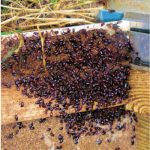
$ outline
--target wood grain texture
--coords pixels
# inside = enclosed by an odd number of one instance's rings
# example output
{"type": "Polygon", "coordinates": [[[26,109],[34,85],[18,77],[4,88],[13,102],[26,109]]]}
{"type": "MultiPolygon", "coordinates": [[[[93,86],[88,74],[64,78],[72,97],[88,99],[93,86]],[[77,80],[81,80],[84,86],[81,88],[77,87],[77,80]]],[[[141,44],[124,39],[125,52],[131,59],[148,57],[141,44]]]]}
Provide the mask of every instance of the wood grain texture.
{"type": "MultiPolygon", "coordinates": [[[[78,144],[74,144],[73,139],[72,137],[68,135],[66,131],[65,125],[64,123],[60,123],[60,120],[56,117],[49,117],[46,122],[42,123],[39,123],[38,120],[27,121],[22,123],[27,127],[22,129],[21,129],[17,135],[15,133],[13,139],[6,139],[6,135],[10,133],[14,133],[15,129],[12,128],[14,124],[15,123],[12,124],[2,125],[2,149],[13,150],[55,150],[55,148],[58,142],[58,135],[60,134],[64,137],[64,141],[61,145],[63,146],[62,150],[115,150],[116,146],[121,148],[121,150],[137,150],[137,142],[135,139],[135,144],[131,146],[131,138],[135,133],[132,129],[133,125],[135,125],[135,123],[130,124],[130,118],[126,117],[121,119],[121,122],[126,122],[126,130],[117,131],[115,128],[118,123],[118,121],[113,122],[112,130],[115,132],[112,135],[110,131],[107,131],[107,134],[103,135],[101,133],[94,135],[89,136],[85,136],[84,134],[79,138],[79,142],[78,144]],[[33,130],[29,130],[28,125],[32,122],[33,122],[35,129],[33,130]],[[47,131],[47,128],[51,128],[51,130],[55,135],[54,137],[50,136],[50,132],[47,131]],[[102,143],[99,145],[95,144],[97,139],[101,139],[102,143]],[[111,139],[111,143],[107,142],[107,139],[111,139]],[[60,127],[63,127],[63,130],[59,130],[60,127]],[[45,137],[42,141],[41,137],[45,137]],[[35,143],[37,144],[32,144],[35,143]]],[[[109,128],[108,125],[103,125],[99,127],[105,128],[109,128]]]]}
{"type": "Polygon", "coordinates": [[[138,113],[147,115],[150,114],[150,72],[145,70],[141,71],[137,70],[133,70],[131,73],[129,80],[129,81],[131,88],[130,94],[129,96],[129,100],[130,102],[126,105],[126,109],[131,110],[135,111],[133,112],[138,112],[138,113]]]}
{"type": "MultiPolygon", "coordinates": [[[[24,96],[22,96],[21,91],[17,91],[15,87],[11,87],[10,89],[6,88],[2,88],[2,122],[3,124],[10,123],[15,121],[14,116],[17,114],[19,118],[19,121],[22,121],[36,119],[43,117],[47,117],[51,114],[45,114],[45,110],[42,108],[40,108],[36,105],[35,104],[36,99],[34,98],[28,98],[24,96]],[[22,101],[24,102],[24,107],[20,107],[19,102],[23,102],[22,101]]],[[[150,94],[149,90],[150,86],[150,82],[148,82],[150,79],[150,72],[146,71],[131,70],[131,74],[129,80],[129,82],[131,86],[131,90],[128,99],[124,101],[124,104],[128,104],[126,106],[127,109],[132,110],[135,112],[136,112],[147,115],[149,114],[150,104],[149,105],[150,94]]],[[[69,108],[68,113],[74,113],[74,109],[70,109],[69,108]]],[[[56,116],[60,114],[57,112],[53,112],[53,116],[56,116]]],[[[80,111],[85,111],[85,110],[84,106],[83,109],[80,111]]],[[[115,106],[110,106],[112,107],[116,106],[114,105],[115,106]]]]}
{"type": "Polygon", "coordinates": [[[137,150],[149,150],[150,148],[150,116],[145,116],[138,114],[137,115],[138,119],[138,123],[136,125],[137,145],[137,150]]]}

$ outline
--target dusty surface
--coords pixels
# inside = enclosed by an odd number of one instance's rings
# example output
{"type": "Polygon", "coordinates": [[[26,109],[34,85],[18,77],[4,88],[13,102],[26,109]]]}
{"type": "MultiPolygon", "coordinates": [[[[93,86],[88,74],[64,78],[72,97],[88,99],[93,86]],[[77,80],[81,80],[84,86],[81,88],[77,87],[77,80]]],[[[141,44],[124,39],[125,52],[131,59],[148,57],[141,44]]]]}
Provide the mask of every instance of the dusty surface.
{"type": "MultiPolygon", "coordinates": [[[[29,126],[28,128],[30,122],[23,122],[23,123],[26,127],[22,129],[18,130],[20,131],[16,135],[17,127],[13,129],[14,124],[4,125],[2,127],[2,149],[5,150],[55,150],[59,143],[57,138],[58,134],[62,134],[64,137],[64,141],[62,144],[62,149],[65,150],[115,150],[115,148],[120,147],[121,150],[135,150],[136,148],[136,141],[134,145],[131,145],[131,137],[135,134],[133,131],[133,122],[131,126],[129,118],[121,119],[121,123],[126,122],[126,128],[125,130],[117,131],[115,128],[117,123],[113,124],[113,128],[114,134],[111,134],[109,130],[108,132],[107,130],[106,135],[97,134],[99,135],[89,136],[83,136],[79,139],[79,143],[75,145],[73,142],[72,137],[69,137],[66,132],[65,128],[62,130],[58,129],[63,126],[64,127],[64,123],[63,125],[60,123],[58,118],[50,118],[45,122],[40,124],[38,120],[34,120],[34,125],[35,129],[33,130],[29,130],[29,126]],[[102,144],[99,145],[95,142],[98,138],[102,140],[102,144]],[[13,138],[7,138],[7,136],[11,133],[13,133],[13,138]],[[52,131],[55,135],[54,137],[50,136],[50,133],[52,131]],[[50,129],[52,130],[47,132],[47,128],[52,128],[50,129]],[[109,138],[110,142],[109,144],[108,140],[109,138]]],[[[103,128],[108,128],[108,126],[103,126],[103,128]]],[[[116,122],[119,123],[119,121],[116,122]]]]}

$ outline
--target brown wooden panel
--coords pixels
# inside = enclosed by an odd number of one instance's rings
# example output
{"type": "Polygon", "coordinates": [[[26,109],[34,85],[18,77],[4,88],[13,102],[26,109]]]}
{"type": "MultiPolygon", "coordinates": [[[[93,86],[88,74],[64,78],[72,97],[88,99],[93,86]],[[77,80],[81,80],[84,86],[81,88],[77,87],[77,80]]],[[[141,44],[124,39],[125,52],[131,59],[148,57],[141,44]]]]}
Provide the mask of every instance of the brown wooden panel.
{"type": "MultiPolygon", "coordinates": [[[[6,123],[14,122],[15,121],[14,117],[16,113],[17,114],[19,118],[20,121],[30,120],[39,118],[44,117],[48,117],[49,115],[48,113],[47,116],[44,112],[45,110],[41,108],[38,107],[35,103],[36,100],[33,98],[29,98],[22,96],[21,92],[16,90],[16,88],[14,87],[9,88],[11,89],[6,88],[2,88],[2,122],[3,124],[6,123]],[[20,102],[23,101],[25,105],[24,107],[20,107],[19,102],[20,102]]],[[[131,73],[129,80],[131,87],[130,95],[128,99],[123,102],[128,105],[125,107],[130,110],[134,110],[136,112],[147,115],[149,112],[150,106],[149,102],[150,96],[149,90],[150,84],[150,82],[148,82],[150,79],[150,72],[146,71],[144,71],[132,70],[131,73]]],[[[74,110],[70,108],[68,111],[68,113],[74,113],[74,110]]],[[[54,116],[59,115],[58,111],[53,113],[54,116]]],[[[80,111],[85,111],[85,110],[84,106],[83,109],[80,111]]],[[[115,106],[114,104],[113,108],[115,106]]],[[[94,108],[95,110],[95,105],[94,108]]]]}

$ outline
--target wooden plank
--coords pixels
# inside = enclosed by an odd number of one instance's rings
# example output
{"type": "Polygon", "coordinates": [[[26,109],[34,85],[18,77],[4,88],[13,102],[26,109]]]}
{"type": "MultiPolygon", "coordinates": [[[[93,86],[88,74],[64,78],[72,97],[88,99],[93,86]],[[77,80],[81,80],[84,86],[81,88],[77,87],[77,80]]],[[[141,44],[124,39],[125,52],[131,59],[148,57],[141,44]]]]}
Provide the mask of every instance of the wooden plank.
{"type": "MultiPolygon", "coordinates": [[[[123,118],[122,116],[121,122],[126,122],[126,129],[124,130],[116,130],[115,127],[120,122],[116,120],[113,124],[112,128],[113,134],[109,131],[107,131],[107,134],[103,135],[101,133],[89,136],[85,136],[83,133],[79,139],[79,143],[78,144],[74,144],[72,136],[69,136],[66,131],[66,127],[65,123],[60,123],[60,122],[59,118],[55,117],[50,117],[43,123],[39,123],[38,120],[27,121],[22,123],[27,127],[22,129],[21,129],[18,134],[15,134],[16,129],[12,128],[14,124],[12,124],[2,125],[2,149],[13,150],[44,150],[54,150],[56,146],[57,144],[58,146],[58,135],[60,134],[64,137],[64,141],[61,145],[63,146],[62,150],[115,150],[116,146],[121,148],[121,150],[138,150],[136,146],[137,146],[137,142],[135,139],[135,144],[131,146],[131,138],[135,133],[132,128],[135,123],[130,124],[130,118],[123,118]],[[33,122],[35,129],[30,131],[28,127],[31,122],[33,122]],[[6,139],[6,135],[11,134],[9,133],[14,133],[13,139],[6,139]],[[55,136],[54,137],[50,136],[50,131],[47,131],[47,128],[51,128],[51,130],[54,134],[55,136]],[[99,145],[96,144],[97,139],[101,139],[102,143],[99,145]],[[60,127],[63,127],[63,130],[59,130],[60,127]],[[106,140],[111,139],[110,143],[106,140]],[[43,137],[42,139],[40,138],[43,137]],[[32,144],[35,143],[37,144],[32,144]]],[[[102,125],[101,128],[109,128],[109,125],[102,125]]]]}
{"type": "Polygon", "coordinates": [[[132,70],[129,80],[131,88],[130,94],[129,96],[130,102],[126,105],[126,109],[131,110],[135,112],[137,112],[141,114],[147,115],[150,114],[150,72],[148,71],[144,71],[134,70],[133,72],[132,70]]]}
{"type": "Polygon", "coordinates": [[[150,124],[149,119],[150,121],[150,116],[147,116],[143,117],[143,115],[137,114],[138,119],[138,123],[136,125],[137,145],[137,150],[149,150],[150,148],[150,124]]]}
{"type": "MultiPolygon", "coordinates": [[[[43,108],[39,108],[36,104],[35,106],[35,98],[30,98],[23,96],[19,90],[18,92],[14,86],[9,89],[7,88],[2,88],[2,122],[3,124],[10,123],[15,121],[14,116],[17,114],[19,118],[19,121],[31,120],[36,119],[43,117],[47,117],[51,114],[45,114],[45,110],[43,108]],[[25,106],[24,107],[20,107],[19,102],[21,102],[23,101],[25,106]]],[[[131,89],[130,94],[128,99],[124,101],[124,103],[128,103],[126,107],[128,109],[146,115],[150,114],[149,113],[150,105],[149,101],[150,97],[149,89],[150,85],[150,82],[148,82],[150,79],[150,72],[146,71],[131,70],[131,74],[129,80],[130,86],[131,84],[131,89]]],[[[68,113],[74,113],[74,109],[70,109],[69,108],[68,113]]],[[[55,116],[60,114],[57,112],[53,112],[54,117],[55,116]]],[[[85,108],[84,108],[80,111],[85,111],[85,108]]],[[[115,106],[110,106],[112,107],[116,106],[114,105],[115,106]]]]}

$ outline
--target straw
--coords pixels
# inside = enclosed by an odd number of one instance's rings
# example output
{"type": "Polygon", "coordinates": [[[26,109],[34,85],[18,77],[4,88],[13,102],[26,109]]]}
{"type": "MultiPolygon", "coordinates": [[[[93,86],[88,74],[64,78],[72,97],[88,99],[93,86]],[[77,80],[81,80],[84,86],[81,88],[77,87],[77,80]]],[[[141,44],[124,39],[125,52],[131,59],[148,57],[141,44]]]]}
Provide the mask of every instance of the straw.
{"type": "Polygon", "coordinates": [[[7,9],[6,13],[2,11],[2,16],[1,14],[2,19],[1,23],[2,31],[7,32],[11,32],[11,29],[15,30],[19,29],[30,30],[34,30],[36,26],[40,26],[40,29],[51,28],[55,25],[55,27],[59,28],[63,24],[64,26],[72,24],[89,24],[94,22],[95,20],[94,14],[95,16],[95,14],[98,10],[103,8],[103,6],[98,4],[97,0],[71,0],[73,1],[67,0],[52,0],[48,3],[42,3],[42,1],[37,0],[23,0],[25,1],[17,0],[6,0],[11,4],[7,5],[1,5],[3,11],[3,8],[7,9]],[[93,5],[96,4],[97,3],[97,5],[93,5]]]}

